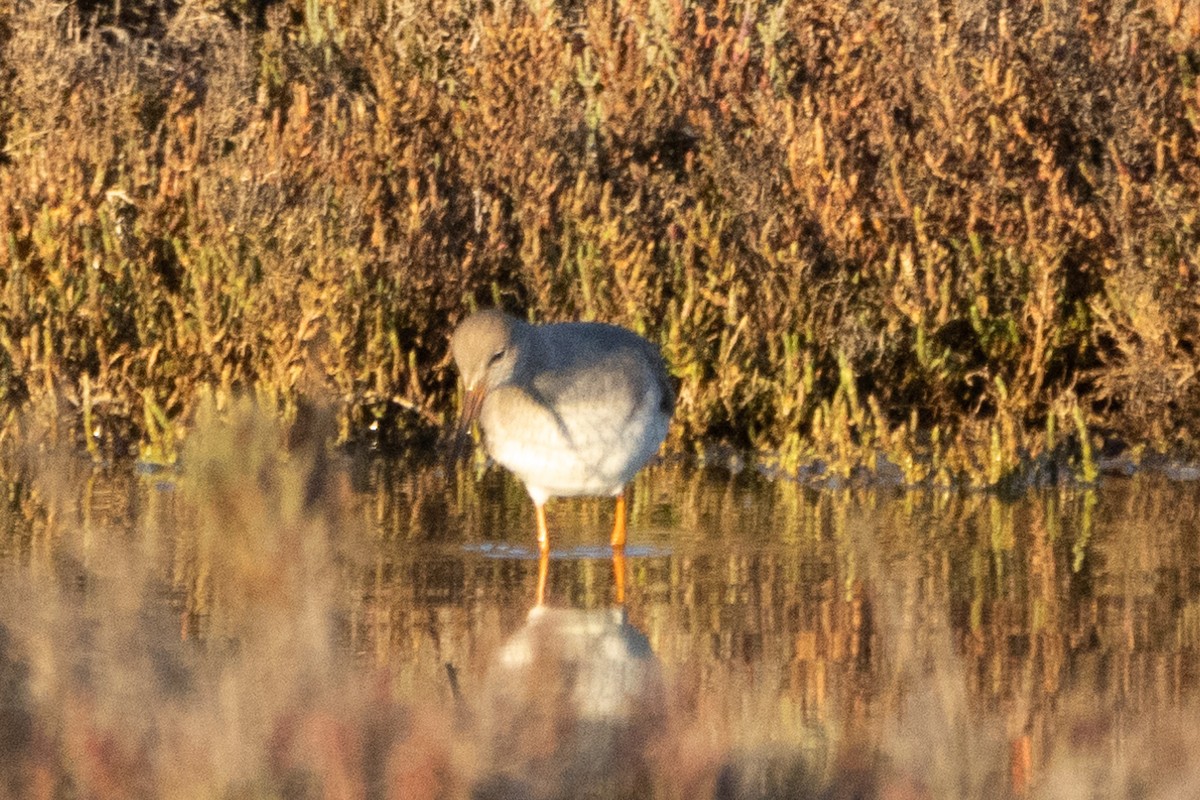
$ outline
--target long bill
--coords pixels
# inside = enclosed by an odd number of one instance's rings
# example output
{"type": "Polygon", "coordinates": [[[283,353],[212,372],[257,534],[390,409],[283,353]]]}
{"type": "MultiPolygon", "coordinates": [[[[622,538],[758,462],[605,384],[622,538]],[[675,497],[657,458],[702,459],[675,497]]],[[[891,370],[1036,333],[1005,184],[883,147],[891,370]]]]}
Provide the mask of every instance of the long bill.
{"type": "Polygon", "coordinates": [[[481,384],[466,390],[457,429],[453,454],[453,459],[458,462],[464,454],[466,443],[470,441],[471,427],[478,418],[486,393],[485,387],[481,384]]]}

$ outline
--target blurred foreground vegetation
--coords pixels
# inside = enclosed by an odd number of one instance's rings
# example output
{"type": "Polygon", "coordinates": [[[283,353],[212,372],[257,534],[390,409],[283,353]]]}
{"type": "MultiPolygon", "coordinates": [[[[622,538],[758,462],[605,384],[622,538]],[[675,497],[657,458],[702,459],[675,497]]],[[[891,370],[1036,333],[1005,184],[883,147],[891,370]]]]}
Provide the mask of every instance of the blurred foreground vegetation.
{"type": "MultiPolygon", "coordinates": [[[[594,745],[583,752],[592,776],[648,776],[642,791],[599,791],[568,769],[589,726],[567,699],[581,696],[578,664],[541,660],[535,674],[513,674],[510,644],[526,635],[539,575],[528,496],[511,474],[448,472],[437,462],[333,459],[313,440],[284,452],[280,421],[243,400],[231,404],[227,425],[202,404],[178,476],[145,477],[125,463],[97,470],[69,446],[35,453],[22,470],[0,469],[0,704],[0,796],[33,800],[180,798],[235,800],[565,798],[863,800],[1172,800],[1197,796],[1200,736],[1200,494],[1194,485],[1140,475],[1095,489],[1031,491],[1012,502],[996,493],[864,488],[822,491],[749,473],[662,463],[639,473],[633,495],[625,612],[661,671],[662,690],[640,695],[619,741],[645,744],[632,752],[594,745]],[[498,703],[515,691],[542,697],[501,742],[493,738],[498,703]],[[491,779],[513,774],[535,790],[491,779]]],[[[551,609],[606,612],[614,600],[608,545],[612,500],[590,499],[550,506],[556,556],[549,564],[548,599],[551,609]]],[[[612,708],[629,674],[613,668],[608,690],[592,696],[612,708]]]]}
{"type": "MultiPolygon", "coordinates": [[[[639,473],[633,495],[625,613],[663,679],[636,704],[616,704],[629,673],[613,668],[605,691],[580,693],[579,660],[537,659],[535,673],[512,673],[511,643],[528,637],[539,572],[528,497],[515,477],[494,469],[483,476],[400,460],[332,458],[316,439],[285,450],[280,420],[241,399],[222,417],[202,403],[179,475],[146,477],[127,462],[98,470],[70,446],[36,451],[18,471],[0,465],[0,700],[0,796],[36,800],[359,798],[564,798],[866,800],[1114,800],[1195,798],[1200,740],[1200,491],[1148,475],[1113,481],[1101,489],[1032,491],[1012,501],[996,493],[864,488],[823,491],[750,473],[664,463],[639,473]],[[625,707],[619,741],[637,748],[588,747],[581,756],[593,773],[620,784],[635,776],[641,790],[597,791],[571,770],[589,722],[568,699],[582,696],[625,707]],[[542,698],[498,741],[493,734],[511,692],[542,698]]],[[[556,555],[549,565],[547,600],[555,611],[611,612],[614,578],[607,544],[612,501],[589,499],[550,507],[556,555]]]]}
{"type": "Polygon", "coordinates": [[[996,483],[1052,463],[1090,479],[1100,446],[1192,454],[1200,436],[1197,366],[1200,183],[1198,7],[1182,0],[1086,3],[758,0],[459,0],[107,2],[20,0],[0,8],[0,430],[9,441],[22,425],[73,438],[100,457],[132,450],[169,461],[202,396],[251,391],[292,419],[303,397],[335,408],[342,438],[390,445],[430,435],[453,411],[454,375],[445,354],[448,330],[474,305],[500,305],[538,320],[603,319],[633,327],[661,343],[681,386],[673,444],[687,448],[718,441],[769,453],[789,472],[817,462],[844,476],[885,456],[900,480],[996,483]]]}

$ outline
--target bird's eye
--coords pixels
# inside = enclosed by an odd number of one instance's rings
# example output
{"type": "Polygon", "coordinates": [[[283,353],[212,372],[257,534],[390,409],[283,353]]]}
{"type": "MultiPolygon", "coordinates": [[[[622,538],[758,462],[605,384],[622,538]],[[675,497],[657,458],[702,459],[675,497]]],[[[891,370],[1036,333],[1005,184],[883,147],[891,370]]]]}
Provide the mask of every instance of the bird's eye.
{"type": "Polygon", "coordinates": [[[497,363],[505,354],[505,349],[500,349],[492,355],[488,362],[488,366],[491,366],[497,363]]]}

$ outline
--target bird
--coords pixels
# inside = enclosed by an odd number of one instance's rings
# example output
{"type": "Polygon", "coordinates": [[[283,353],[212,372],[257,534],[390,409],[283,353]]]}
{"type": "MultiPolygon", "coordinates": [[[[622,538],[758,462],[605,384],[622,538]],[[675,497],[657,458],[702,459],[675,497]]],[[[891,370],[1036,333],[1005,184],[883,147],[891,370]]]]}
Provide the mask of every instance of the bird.
{"type": "Polygon", "coordinates": [[[551,497],[612,496],[617,500],[610,543],[616,556],[626,543],[625,485],[655,455],[666,438],[676,396],[660,348],[638,334],[620,326],[598,322],[528,323],[495,308],[474,312],[458,325],[451,337],[451,352],[465,390],[459,428],[460,442],[478,420],[489,456],[522,480],[534,504],[539,550],[544,557],[550,549],[544,506],[551,497]]]}

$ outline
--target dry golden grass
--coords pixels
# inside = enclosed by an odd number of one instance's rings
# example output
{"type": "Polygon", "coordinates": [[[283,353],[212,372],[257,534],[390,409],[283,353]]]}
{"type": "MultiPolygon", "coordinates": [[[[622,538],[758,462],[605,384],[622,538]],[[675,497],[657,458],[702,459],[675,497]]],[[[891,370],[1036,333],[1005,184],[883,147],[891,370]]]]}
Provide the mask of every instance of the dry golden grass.
{"type": "Polygon", "coordinates": [[[1196,4],[1147,0],[1124,6],[815,0],[764,5],[743,0],[610,0],[594,3],[422,0],[63,4],[26,0],[0,8],[0,393],[7,437],[27,418],[84,442],[99,456],[141,446],[144,457],[169,460],[203,393],[256,392],[290,418],[302,396],[318,397],[338,408],[341,438],[395,443],[428,434],[452,411],[454,378],[445,356],[447,331],[474,305],[501,305],[543,321],[579,317],[625,323],[661,343],[682,385],[673,441],[681,447],[719,440],[770,453],[789,471],[817,462],[845,477],[885,456],[905,479],[996,483],[1029,475],[1038,455],[1090,477],[1089,438],[1101,435],[1155,448],[1194,447],[1200,428],[1196,374],[1199,180],[1196,4]]]}

